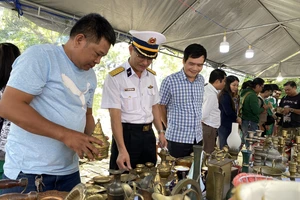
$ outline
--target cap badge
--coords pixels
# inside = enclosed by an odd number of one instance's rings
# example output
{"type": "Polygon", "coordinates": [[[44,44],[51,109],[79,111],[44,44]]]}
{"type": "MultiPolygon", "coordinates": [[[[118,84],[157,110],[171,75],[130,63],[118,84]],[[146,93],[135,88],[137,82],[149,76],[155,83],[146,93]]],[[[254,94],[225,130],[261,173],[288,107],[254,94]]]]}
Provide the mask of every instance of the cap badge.
{"type": "Polygon", "coordinates": [[[153,44],[151,45],[156,44],[156,38],[151,37],[148,41],[147,43],[149,44],[153,44]]]}

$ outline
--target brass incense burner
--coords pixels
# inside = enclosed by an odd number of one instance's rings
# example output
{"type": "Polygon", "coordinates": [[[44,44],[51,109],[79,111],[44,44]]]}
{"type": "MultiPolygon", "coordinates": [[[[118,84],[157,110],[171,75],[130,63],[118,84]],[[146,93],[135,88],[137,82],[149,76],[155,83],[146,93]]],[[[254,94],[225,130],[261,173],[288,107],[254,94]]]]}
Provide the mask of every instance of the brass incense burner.
{"type": "Polygon", "coordinates": [[[100,124],[100,119],[98,119],[97,123],[96,123],[94,131],[92,135],[94,137],[95,137],[103,142],[102,146],[98,145],[99,144],[94,144],[97,149],[99,150],[100,154],[101,155],[96,156],[95,159],[100,161],[100,160],[104,159],[108,157],[108,152],[110,144],[107,139],[107,138],[104,134],[102,130],[101,123],[100,124]]]}

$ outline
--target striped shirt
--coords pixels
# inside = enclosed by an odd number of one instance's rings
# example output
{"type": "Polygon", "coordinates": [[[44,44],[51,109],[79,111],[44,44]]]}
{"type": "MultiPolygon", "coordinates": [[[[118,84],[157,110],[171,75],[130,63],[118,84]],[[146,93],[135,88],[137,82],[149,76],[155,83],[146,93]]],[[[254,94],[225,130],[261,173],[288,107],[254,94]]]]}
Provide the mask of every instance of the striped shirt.
{"type": "Polygon", "coordinates": [[[170,75],[163,80],[160,89],[161,105],[166,105],[167,111],[167,116],[168,126],[166,132],[166,139],[170,141],[182,143],[194,143],[194,139],[197,142],[201,141],[203,137],[202,132],[201,118],[202,114],[202,108],[204,88],[204,80],[203,76],[199,74],[193,82],[190,82],[182,69],[178,72],[170,75]]]}

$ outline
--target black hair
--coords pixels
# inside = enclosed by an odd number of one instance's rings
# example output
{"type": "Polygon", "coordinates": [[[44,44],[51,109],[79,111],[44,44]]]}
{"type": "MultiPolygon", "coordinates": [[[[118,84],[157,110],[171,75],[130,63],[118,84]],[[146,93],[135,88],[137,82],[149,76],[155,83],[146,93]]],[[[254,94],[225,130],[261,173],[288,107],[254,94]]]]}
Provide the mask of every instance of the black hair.
{"type": "Polygon", "coordinates": [[[273,91],[273,89],[271,85],[269,84],[265,84],[261,92],[262,93],[264,93],[266,91],[273,91]]]}
{"type": "Polygon", "coordinates": [[[220,69],[214,69],[210,74],[209,80],[209,84],[210,82],[211,84],[218,80],[221,82],[223,81],[226,76],[226,74],[224,70],[220,69]]]}
{"type": "Polygon", "coordinates": [[[231,92],[230,84],[236,81],[238,81],[239,83],[239,81],[238,77],[237,77],[233,75],[230,75],[226,77],[226,81],[225,86],[221,91],[219,94],[219,101],[220,101],[225,93],[229,94],[231,98],[232,109],[235,110],[235,105],[233,99],[234,95],[232,91],[231,92]]]}
{"type": "Polygon", "coordinates": [[[254,89],[256,86],[257,85],[261,86],[264,85],[264,81],[265,82],[262,78],[256,77],[258,78],[253,79],[251,83],[250,82],[250,87],[254,89]]]}
{"type": "Polygon", "coordinates": [[[88,41],[96,43],[100,43],[99,42],[103,36],[110,44],[114,45],[116,41],[116,38],[114,30],[110,23],[103,17],[100,15],[96,13],[91,13],[89,14],[84,16],[75,23],[70,32],[70,38],[74,37],[78,34],[84,34],[88,41]]]}
{"type": "Polygon", "coordinates": [[[295,87],[297,88],[297,86],[295,82],[293,81],[289,81],[285,83],[284,86],[288,86],[288,85],[292,87],[292,88],[295,87]]]}
{"type": "Polygon", "coordinates": [[[195,44],[191,44],[185,48],[184,53],[184,57],[183,59],[185,63],[187,61],[189,57],[194,58],[198,58],[202,56],[204,56],[204,61],[206,60],[207,56],[207,52],[206,50],[202,45],[194,43],[195,44]]]}
{"type": "Polygon", "coordinates": [[[280,89],[278,85],[276,84],[268,84],[271,85],[273,91],[276,90],[276,91],[280,91],[280,89]]]}
{"type": "Polygon", "coordinates": [[[12,69],[12,65],[16,58],[20,55],[20,51],[18,47],[13,44],[9,43],[1,43],[0,46],[0,89],[1,89],[6,86],[7,83],[12,69]]]}
{"type": "Polygon", "coordinates": [[[249,80],[245,82],[244,81],[241,87],[241,89],[245,89],[249,87],[251,87],[251,85],[252,81],[250,80],[249,80]]]}

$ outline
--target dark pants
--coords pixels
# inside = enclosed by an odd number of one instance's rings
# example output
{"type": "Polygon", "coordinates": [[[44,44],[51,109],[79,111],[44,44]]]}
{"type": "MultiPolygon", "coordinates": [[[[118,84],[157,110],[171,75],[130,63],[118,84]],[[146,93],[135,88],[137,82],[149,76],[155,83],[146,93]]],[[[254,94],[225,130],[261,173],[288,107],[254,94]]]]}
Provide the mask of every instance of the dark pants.
{"type": "MultiPolygon", "coordinates": [[[[134,168],[136,167],[136,164],[144,164],[147,162],[151,162],[155,165],[157,160],[156,151],[156,139],[151,124],[145,125],[137,124],[133,124],[123,123],[123,137],[126,148],[130,158],[131,167],[134,168]],[[149,125],[150,129],[144,129],[149,125]]],[[[110,169],[119,169],[116,162],[118,155],[118,149],[115,141],[113,137],[112,144],[110,162],[110,169]]]]}
{"type": "Polygon", "coordinates": [[[219,140],[220,149],[222,149],[226,144],[227,146],[227,139],[231,132],[231,128],[228,128],[224,126],[220,126],[218,130],[218,134],[219,140]]]}
{"type": "Polygon", "coordinates": [[[202,141],[201,140],[198,144],[195,139],[193,144],[185,143],[181,143],[170,141],[168,141],[168,150],[171,156],[176,157],[174,158],[179,158],[187,156],[191,156],[190,155],[193,151],[193,145],[195,144],[202,145],[202,141]]]}
{"type": "MultiPolygon", "coordinates": [[[[41,185],[42,191],[54,190],[70,192],[77,184],[81,183],[79,171],[78,171],[74,173],[69,175],[58,175],[60,176],[52,175],[48,175],[44,174],[40,175],[34,174],[26,174],[22,172],[18,175],[17,179],[26,178],[28,179],[28,184],[26,189],[23,193],[27,193],[31,191],[37,191],[37,189],[35,185],[36,178],[38,178],[42,177],[42,181],[43,185],[41,185]]],[[[14,193],[20,193],[22,192],[24,188],[22,187],[12,187],[14,188],[4,189],[1,190],[1,194],[14,193]]],[[[4,173],[2,179],[10,179],[4,175],[4,173]]]]}
{"type": "Polygon", "coordinates": [[[217,129],[207,125],[203,123],[202,122],[203,132],[203,149],[206,153],[211,154],[213,152],[216,145],[217,129]]]}

